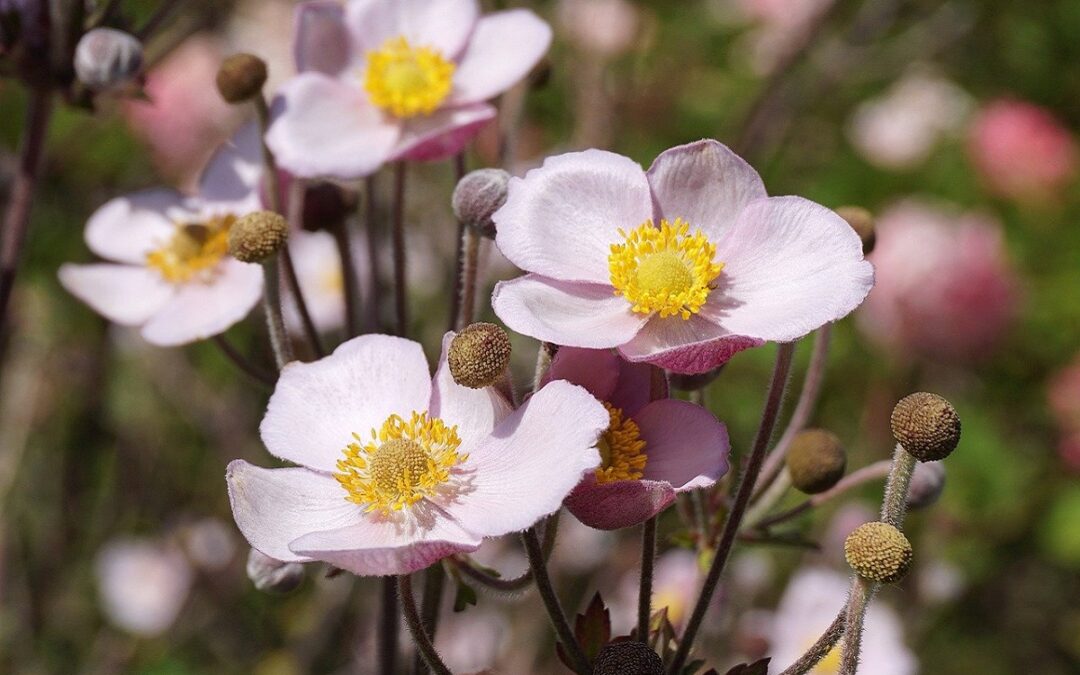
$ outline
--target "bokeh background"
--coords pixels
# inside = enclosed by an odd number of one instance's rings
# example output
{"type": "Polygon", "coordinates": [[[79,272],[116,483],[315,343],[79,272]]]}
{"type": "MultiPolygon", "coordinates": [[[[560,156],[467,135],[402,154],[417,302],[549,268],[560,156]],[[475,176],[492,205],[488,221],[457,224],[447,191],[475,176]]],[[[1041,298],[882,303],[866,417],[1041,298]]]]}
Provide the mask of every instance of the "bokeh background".
{"type": "MultiPolygon", "coordinates": [[[[889,414],[896,399],[916,389],[943,393],[963,419],[963,441],[947,464],[947,485],[939,504],[911,516],[908,530],[918,555],[914,574],[878,599],[899,618],[897,637],[923,674],[1080,673],[1080,180],[1076,132],[1080,124],[1080,4],[1072,0],[563,0],[484,3],[488,9],[528,5],[553,23],[556,39],[546,64],[501,103],[503,112],[524,105],[510,157],[499,157],[497,128],[484,132],[467,158],[472,169],[504,162],[518,175],[552,153],[591,146],[615,149],[647,166],[659,150],[709,136],[736,147],[760,171],[771,194],[800,194],[830,206],[863,205],[878,216],[878,284],[865,306],[835,327],[823,396],[813,421],[844,439],[853,469],[890,456],[889,414]]],[[[148,346],[134,332],[110,326],[62,290],[55,275],[61,262],[90,260],[81,232],[92,210],[118,194],[157,184],[187,187],[210,154],[244,119],[220,101],[212,80],[221,57],[243,49],[269,62],[272,86],[290,75],[290,1],[180,1],[152,50],[143,100],[99,97],[94,111],[62,105],[54,116],[10,333],[0,339],[0,673],[370,673],[375,583],[311,570],[301,588],[285,597],[258,593],[244,575],[247,547],[231,522],[223,478],[225,463],[237,457],[268,465],[256,431],[269,392],[245,378],[210,344],[169,351],[148,346]]],[[[872,514],[881,486],[873,483],[849,498],[795,521],[790,530],[821,548],[742,544],[701,644],[718,669],[769,653],[777,645],[775,607],[799,568],[845,570],[837,553],[844,533],[872,514]]],[[[439,642],[461,673],[494,664],[503,673],[558,672],[536,594],[502,598],[481,592],[478,606],[451,613],[451,582],[439,642]]],[[[445,325],[456,229],[449,203],[453,172],[448,163],[411,169],[407,203],[414,326],[432,356],[445,325]]],[[[567,518],[553,564],[568,608],[579,610],[600,589],[624,631],[635,597],[625,589],[637,566],[636,532],[600,535],[567,518]]],[[[729,426],[736,455],[747,448],[756,427],[774,351],[768,346],[739,354],[705,392],[707,405],[729,426]]],[[[17,80],[0,80],[0,201],[6,199],[27,95],[17,80]]],[[[661,524],[662,549],[688,572],[692,586],[696,564],[674,510],[661,524]]],[[[272,363],[257,315],[228,335],[262,364],[272,363]]],[[[480,557],[510,574],[525,567],[515,540],[487,546],[480,557]]],[[[128,0],[118,13],[137,27],[156,3],[128,0]]],[[[535,344],[518,339],[518,383],[525,383],[535,344]]],[[[495,252],[489,252],[488,282],[515,274],[495,252]]],[[[790,402],[794,401],[810,349],[807,343],[799,349],[790,402]]]]}

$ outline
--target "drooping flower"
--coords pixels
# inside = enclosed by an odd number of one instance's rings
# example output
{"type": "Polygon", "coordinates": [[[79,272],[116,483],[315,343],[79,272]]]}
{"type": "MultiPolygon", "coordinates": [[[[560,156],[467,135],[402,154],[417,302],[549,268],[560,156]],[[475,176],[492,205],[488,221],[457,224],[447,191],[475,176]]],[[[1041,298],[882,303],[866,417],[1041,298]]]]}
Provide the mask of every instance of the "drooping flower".
{"type": "Polygon", "coordinates": [[[258,265],[243,263],[228,255],[228,230],[238,218],[259,208],[256,186],[258,178],[236,147],[255,142],[245,136],[256,132],[250,127],[220,149],[203,172],[197,194],[190,197],[167,188],[152,189],[113,199],[97,210],[88,221],[84,235],[89,249],[109,262],[80,265],[67,263],[59,268],[59,280],[67,290],[111,321],[123,325],[140,326],[144,339],[159,346],[175,346],[214,336],[244,318],[258,301],[262,291],[262,272],[258,265]]]}
{"type": "Polygon", "coordinates": [[[477,0],[350,0],[346,5],[312,1],[299,7],[294,48],[299,75],[282,86],[267,140],[282,166],[301,176],[329,175],[351,179],[374,172],[385,162],[396,160],[434,160],[457,153],[497,112],[486,102],[522,79],[546,51],[551,39],[551,29],[532,12],[518,8],[481,17],[477,0]]]}
{"type": "Polygon", "coordinates": [[[876,246],[871,256],[877,271],[877,283],[857,316],[859,327],[875,342],[899,354],[953,362],[971,362],[987,356],[1000,341],[1016,315],[1018,303],[1018,280],[1006,256],[1000,225],[986,216],[970,213],[959,215],[929,203],[905,201],[885,210],[876,221],[876,246]]]}
{"type": "Polygon", "coordinates": [[[193,579],[192,571],[180,550],[165,543],[138,539],[118,539],[107,544],[97,555],[95,569],[97,584],[103,611],[112,623],[123,630],[142,637],[153,637],[166,631],[174,622],[188,596],[193,579]]]}
{"type": "Polygon", "coordinates": [[[508,201],[495,215],[497,244],[505,256],[529,274],[497,286],[492,300],[495,313],[514,331],[556,344],[592,348],[616,348],[629,361],[644,361],[681,373],[702,373],[727,361],[735,352],[770,341],[789,342],[849,313],[862,301],[873,283],[873,268],[863,259],[860,239],[845,221],[829,209],[799,197],[767,197],[760,177],[749,165],[717,141],[705,140],[664,151],[646,173],[632,159],[593,149],[549,158],[541,167],[510,181],[508,201]]]}
{"type": "Polygon", "coordinates": [[[641,523],[669,506],[680,492],[710,487],[726,472],[729,443],[725,426],[701,406],[669,398],[662,381],[657,392],[651,365],[626,362],[611,350],[595,350],[564,347],[555,355],[547,377],[552,380],[565,380],[582,386],[604,403],[610,420],[599,442],[601,465],[585,477],[566,500],[566,507],[582,522],[594,528],[611,530],[641,523]]]}
{"type": "Polygon", "coordinates": [[[370,334],[345,342],[331,355],[314,363],[290,363],[282,372],[259,431],[270,453],[301,466],[266,470],[238,460],[228,465],[227,480],[235,521],[253,548],[284,562],[325,561],[359,575],[403,574],[418,570],[450,554],[476,550],[483,538],[521,530],[556,510],[582,475],[600,462],[595,442],[609,421],[605,409],[583,389],[565,382],[551,382],[515,411],[494,388],[468,389],[454,383],[445,362],[451,332],[443,340],[443,357],[433,380],[419,344],[399,338],[370,334]]]}

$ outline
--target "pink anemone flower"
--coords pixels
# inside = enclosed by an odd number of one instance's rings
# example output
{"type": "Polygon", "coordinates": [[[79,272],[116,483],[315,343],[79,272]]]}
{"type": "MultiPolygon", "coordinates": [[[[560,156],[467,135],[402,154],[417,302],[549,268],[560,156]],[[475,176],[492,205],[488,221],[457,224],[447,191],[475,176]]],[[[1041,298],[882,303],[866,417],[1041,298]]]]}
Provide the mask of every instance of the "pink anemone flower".
{"type": "Polygon", "coordinates": [[[140,327],[143,338],[158,346],[175,346],[218,335],[244,318],[259,300],[264,280],[260,266],[241,262],[228,255],[228,230],[239,217],[259,209],[256,169],[246,162],[240,146],[258,142],[245,136],[257,133],[252,126],[216,152],[200,178],[197,194],[190,196],[165,188],[144,190],[111,200],[95,212],[88,221],[84,236],[90,250],[110,262],[87,264],[63,264],[59,270],[59,281],[68,291],[114,323],[140,327]]]}
{"type": "Polygon", "coordinates": [[[299,75],[282,86],[267,140],[282,166],[301,176],[329,175],[348,180],[373,173],[385,162],[397,160],[436,160],[459,152],[497,112],[486,102],[521,80],[546,52],[551,40],[551,28],[529,10],[517,9],[480,16],[477,0],[352,0],[343,6],[333,2],[307,2],[298,9],[294,47],[299,75]]]}
{"type": "Polygon", "coordinates": [[[599,442],[601,465],[585,477],[566,500],[565,505],[582,523],[598,529],[611,530],[639,524],[667,508],[679,493],[712,486],[728,469],[729,440],[725,426],[703,407],[684,401],[667,398],[666,385],[655,391],[651,365],[626,362],[611,350],[595,350],[564,347],[557,352],[547,377],[552,380],[565,380],[582,386],[604,403],[609,415],[609,423],[599,442]]]}
{"type": "Polygon", "coordinates": [[[330,356],[312,363],[290,363],[282,372],[261,425],[261,437],[272,454],[302,466],[266,470],[238,460],[228,465],[227,480],[235,521],[252,546],[266,555],[287,562],[325,561],[359,575],[404,574],[419,570],[446,556],[476,550],[484,538],[522,530],[556,510],[583,474],[600,463],[595,443],[609,421],[605,408],[582,388],[565,382],[551,382],[515,411],[495,388],[471,389],[455,384],[445,363],[452,332],[444,337],[442,359],[433,380],[419,343],[382,335],[360,336],[341,345],[330,356]]]}
{"type": "Polygon", "coordinates": [[[495,313],[513,330],[551,343],[586,348],[616,348],[629,361],[652,363],[678,373],[701,373],[726,362],[735,352],[771,341],[790,342],[850,313],[864,298],[873,284],[873,268],[863,259],[861,242],[846,221],[827,208],[800,197],[767,197],[761,178],[747,163],[717,141],[704,140],[664,151],[646,173],[632,160],[609,152],[590,150],[552,157],[522,178],[511,178],[507,203],[494,215],[498,247],[508,259],[529,274],[497,286],[492,300],[495,313]]]}

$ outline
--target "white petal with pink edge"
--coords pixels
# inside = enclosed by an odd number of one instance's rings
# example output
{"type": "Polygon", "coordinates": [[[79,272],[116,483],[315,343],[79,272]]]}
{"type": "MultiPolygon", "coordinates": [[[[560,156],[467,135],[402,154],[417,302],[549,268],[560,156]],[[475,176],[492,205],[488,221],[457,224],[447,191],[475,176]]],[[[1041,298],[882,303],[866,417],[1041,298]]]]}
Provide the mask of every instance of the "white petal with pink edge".
{"type": "Polygon", "coordinates": [[[465,387],[454,382],[447,360],[449,346],[455,334],[448,331],[443,337],[441,357],[433,382],[429,409],[431,416],[440,418],[448,426],[456,426],[458,435],[462,443],[458,450],[462,454],[469,454],[474,447],[488,436],[499,422],[512,412],[512,406],[494,386],[477,389],[465,387]]]}
{"type": "Polygon", "coordinates": [[[447,102],[451,106],[487,100],[507,90],[526,76],[547,51],[553,38],[551,28],[533,12],[523,9],[514,9],[486,15],[479,20],[454,74],[454,88],[447,102]]]}
{"type": "Polygon", "coordinates": [[[547,158],[541,167],[529,171],[524,178],[512,178],[509,184],[507,202],[493,216],[497,231],[496,242],[501,252],[521,269],[564,281],[582,281],[603,284],[610,283],[609,257],[612,244],[624,241],[618,230],[629,231],[653,217],[652,199],[644,172],[639,165],[625,157],[601,150],[587,150],[547,158]]]}
{"type": "Polygon", "coordinates": [[[479,132],[484,126],[495,118],[497,113],[495,108],[487,104],[481,103],[461,107],[440,109],[430,115],[411,118],[403,122],[402,134],[392,154],[392,158],[416,161],[433,161],[444,159],[460,152],[479,132]]]}
{"type": "Polygon", "coordinates": [[[413,47],[427,47],[436,49],[447,59],[455,59],[465,47],[479,15],[479,5],[477,0],[353,0],[346,5],[346,22],[354,42],[354,49],[360,52],[379,48],[389,39],[403,35],[413,47]]]}
{"type": "Polygon", "coordinates": [[[741,335],[734,335],[725,328],[715,324],[699,315],[693,315],[688,321],[677,317],[662,318],[655,316],[630,340],[619,346],[619,351],[626,359],[636,362],[647,362],[681,374],[693,374],[702,373],[723,364],[739,351],[764,344],[764,340],[741,335]]]}
{"type": "Polygon", "coordinates": [[[396,414],[408,419],[412,412],[426,412],[431,392],[431,381],[427,363],[420,345],[412,341],[384,335],[366,335],[344,342],[331,355],[311,363],[292,362],[281,373],[260,428],[260,434],[268,450],[277,457],[319,470],[333,472],[347,445],[354,442],[353,432],[368,442],[372,429],[377,430],[390,415],[396,414]]]}
{"type": "Polygon", "coordinates": [[[611,286],[557,281],[533,274],[529,274],[510,281],[501,282],[496,285],[492,299],[492,307],[497,316],[512,330],[537,339],[567,346],[594,348],[609,348],[618,346],[632,339],[646,323],[646,316],[632,312],[625,299],[614,294],[611,286]]]}
{"type": "Polygon", "coordinates": [[[666,399],[652,402],[637,412],[632,419],[638,424],[641,437],[646,442],[645,451],[647,458],[643,478],[667,482],[679,492],[712,486],[727,471],[730,446],[725,426],[703,407],[679,400],[666,399]]]}
{"type": "Polygon", "coordinates": [[[263,286],[263,275],[259,265],[244,263],[227,257],[219,265],[216,276],[209,282],[193,281],[178,285],[175,294],[142,328],[142,335],[149,343],[161,346],[177,346],[218,335],[243,319],[259,301],[263,286]]]}
{"type": "Polygon", "coordinates": [[[102,257],[111,261],[145,265],[147,254],[169,243],[176,230],[176,224],[195,220],[197,216],[190,200],[179,193],[168,189],[151,189],[126,195],[109,201],[92,214],[86,225],[84,236],[90,250],[102,257]]]}
{"type": "Polygon", "coordinates": [[[92,264],[86,265],[64,264],[59,268],[58,277],[65,289],[84,302],[101,315],[118,324],[130,326],[141,325],[167,304],[174,293],[174,287],[166,282],[154,271],[144,267],[109,264],[92,264]]]}
{"type": "Polygon", "coordinates": [[[258,125],[253,122],[244,126],[216,151],[200,177],[197,201],[200,213],[207,216],[231,214],[241,216],[260,208],[259,186],[264,173],[261,152],[261,133],[258,125]]]}

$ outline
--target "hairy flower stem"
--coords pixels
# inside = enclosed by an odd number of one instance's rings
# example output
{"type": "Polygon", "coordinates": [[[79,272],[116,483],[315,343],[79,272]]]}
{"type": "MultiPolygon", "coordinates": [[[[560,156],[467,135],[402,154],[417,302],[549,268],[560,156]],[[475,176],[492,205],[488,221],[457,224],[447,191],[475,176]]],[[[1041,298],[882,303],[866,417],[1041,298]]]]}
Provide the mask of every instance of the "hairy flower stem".
{"type": "Polygon", "coordinates": [[[279,270],[277,256],[273,256],[262,263],[264,278],[263,307],[276,364],[279,370],[283,369],[285,365],[294,359],[292,348],[285,326],[281,307],[279,270]]]}
{"type": "Polygon", "coordinates": [[[853,472],[842,479],[832,488],[824,492],[812,496],[791,508],[754,523],[751,517],[746,518],[751,522],[750,528],[758,530],[765,529],[789,520],[823,504],[853,489],[866,483],[886,477],[889,473],[892,463],[888,460],[882,460],[853,472]]]}
{"type": "Polygon", "coordinates": [[[589,675],[591,668],[589,661],[577,640],[560,603],[548,574],[541,544],[534,526],[521,533],[531,570],[543,603],[562,646],[573,665],[573,670],[580,675],[589,675]]]}
{"type": "MultiPolygon", "coordinates": [[[[381,588],[380,607],[376,649],[379,675],[396,675],[397,669],[399,620],[398,599],[398,590],[410,582],[407,574],[400,577],[387,576],[380,579],[381,588]]],[[[419,625],[420,621],[416,613],[415,603],[412,596],[411,585],[408,585],[408,599],[404,604],[408,606],[416,619],[414,623],[409,622],[409,628],[412,632],[415,625],[423,640],[427,639],[419,625]]]]}
{"type": "Polygon", "coordinates": [[[274,387],[276,377],[266,372],[254,364],[249,360],[238,350],[221,334],[213,336],[212,341],[221,351],[225,357],[235,365],[240,370],[255,380],[270,387],[274,387]]]}
{"type": "Polygon", "coordinates": [[[776,359],[759,427],[732,505],[727,517],[713,560],[694,608],[668,671],[672,675],[681,673],[710,603],[737,536],[779,414],[790,370],[795,343],[778,344],[776,359]]]}
{"type": "Polygon", "coordinates": [[[3,219],[3,229],[0,233],[0,321],[0,335],[3,335],[9,304],[28,231],[34,196],[40,175],[47,131],[53,105],[52,94],[47,88],[33,89],[29,95],[24,128],[20,143],[18,166],[3,219]]]}
{"type": "Polygon", "coordinates": [[[783,671],[779,675],[804,675],[814,668],[835,646],[841,638],[844,632],[847,605],[845,604],[835,619],[816,642],[810,647],[808,651],[791,666],[783,671]]]}
{"type": "Polygon", "coordinates": [[[907,495],[912,475],[917,462],[914,456],[909,453],[898,443],[895,448],[891,467],[886,484],[881,511],[881,520],[899,529],[902,528],[907,509],[907,495]]]}
{"type": "Polygon", "coordinates": [[[460,330],[475,321],[479,258],[479,252],[481,240],[480,234],[473,227],[464,227],[461,244],[462,252],[460,268],[461,272],[458,317],[455,323],[455,329],[460,330]]]}
{"type": "Polygon", "coordinates": [[[396,335],[403,337],[407,335],[409,318],[408,313],[406,273],[406,257],[404,223],[404,214],[406,167],[405,161],[399,161],[394,166],[394,186],[392,210],[392,242],[394,269],[396,335]]]}
{"type": "MultiPolygon", "coordinates": [[[[416,646],[419,654],[430,670],[437,675],[452,675],[452,671],[445,665],[424,629],[421,618],[418,612],[413,594],[411,580],[409,575],[402,575],[397,578],[397,590],[401,600],[402,610],[406,624],[416,646]]],[[[393,671],[384,671],[388,673],[393,671]]]]}
{"type": "Polygon", "coordinates": [[[340,261],[344,294],[345,316],[345,328],[347,337],[353,337],[360,334],[360,302],[359,291],[360,285],[346,223],[342,220],[334,224],[331,233],[334,238],[340,261]]]}
{"type": "Polygon", "coordinates": [[[381,324],[381,286],[380,234],[376,176],[372,174],[364,180],[365,225],[368,231],[366,239],[369,271],[370,303],[368,310],[368,329],[372,332],[379,332],[381,324]]]}
{"type": "MultiPolygon", "coordinates": [[[[533,574],[531,569],[516,577],[508,578],[493,575],[475,566],[467,555],[461,558],[453,557],[449,559],[458,570],[489,589],[504,593],[512,593],[523,590],[533,582],[533,574]]],[[[548,560],[553,550],[561,512],[556,512],[543,521],[542,549],[544,562],[548,560]]]]}
{"type": "MultiPolygon", "coordinates": [[[[441,563],[437,563],[428,567],[424,573],[424,584],[420,611],[421,627],[425,634],[430,640],[434,641],[446,574],[441,563]]],[[[429,671],[422,653],[418,650],[414,656],[412,672],[416,675],[423,675],[429,671]]]]}
{"type": "MultiPolygon", "coordinates": [[[[467,245],[465,238],[469,229],[464,222],[458,221],[457,244],[454,274],[450,304],[448,323],[448,330],[459,330],[459,326],[468,325],[460,323],[460,317],[462,298],[465,288],[463,284],[465,262],[465,252],[467,245]]],[[[455,186],[462,180],[466,172],[466,165],[464,151],[453,157],[454,182],[455,186]]]]}
{"type": "Polygon", "coordinates": [[[638,606],[637,640],[649,644],[649,627],[651,612],[651,601],[656,550],[657,528],[657,518],[654,516],[645,521],[642,527],[642,542],[641,565],[638,606]]]}

